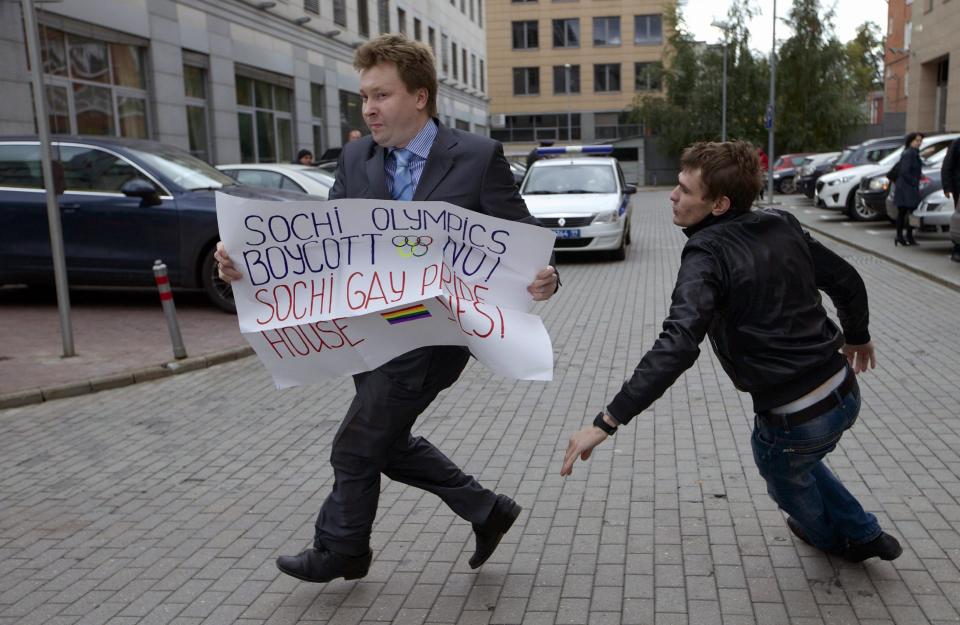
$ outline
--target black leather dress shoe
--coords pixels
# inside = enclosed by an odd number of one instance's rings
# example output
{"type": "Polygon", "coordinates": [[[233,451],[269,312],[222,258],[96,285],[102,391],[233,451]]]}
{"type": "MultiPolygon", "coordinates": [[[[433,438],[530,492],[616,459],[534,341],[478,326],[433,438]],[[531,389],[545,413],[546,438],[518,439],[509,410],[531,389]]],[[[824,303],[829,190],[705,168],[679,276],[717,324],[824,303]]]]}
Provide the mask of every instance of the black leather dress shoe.
{"type": "Polygon", "coordinates": [[[361,578],[367,575],[372,559],[372,551],[363,556],[350,556],[322,549],[310,548],[295,556],[279,556],[276,562],[277,568],[283,573],[304,581],[319,583],[324,583],[339,577],[349,580],[361,578]]]}
{"type": "Polygon", "coordinates": [[[476,549],[469,561],[469,566],[474,569],[480,566],[491,556],[505,534],[517,519],[522,508],[510,498],[499,494],[493,508],[486,521],[481,524],[473,524],[476,541],[476,549]]]}
{"type": "Polygon", "coordinates": [[[898,540],[889,534],[882,532],[878,537],[868,543],[860,544],[849,544],[841,555],[846,560],[852,562],[860,562],[873,557],[878,557],[882,560],[893,560],[900,556],[903,550],[898,540]]]}

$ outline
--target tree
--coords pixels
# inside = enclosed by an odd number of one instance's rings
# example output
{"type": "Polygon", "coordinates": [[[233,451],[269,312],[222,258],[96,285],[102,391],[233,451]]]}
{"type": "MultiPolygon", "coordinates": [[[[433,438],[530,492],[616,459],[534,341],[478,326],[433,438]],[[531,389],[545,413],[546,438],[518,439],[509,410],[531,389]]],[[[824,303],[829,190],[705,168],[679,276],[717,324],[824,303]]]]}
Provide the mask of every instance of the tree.
{"type": "Polygon", "coordinates": [[[847,50],[837,39],[833,31],[833,10],[821,12],[819,0],[795,0],[788,16],[794,32],[781,46],[778,54],[776,123],[778,152],[824,151],[837,148],[851,129],[865,122],[864,104],[866,93],[857,86],[847,50]]]}
{"type": "MultiPolygon", "coordinates": [[[[866,95],[881,85],[882,48],[878,28],[869,22],[862,25],[851,43],[841,45],[833,31],[833,10],[822,11],[819,0],[794,0],[785,24],[794,31],[777,49],[776,153],[836,150],[852,129],[866,121],[866,95]]],[[[646,130],[659,137],[663,151],[675,154],[696,140],[720,140],[722,108],[722,48],[696,42],[684,26],[682,15],[672,3],[665,11],[665,21],[671,27],[663,60],[664,93],[637,97],[632,108],[633,121],[642,121],[646,130]]],[[[753,15],[751,0],[735,0],[727,15],[728,68],[728,138],[744,139],[766,147],[767,133],[763,121],[769,97],[770,66],[767,57],[751,50],[748,24],[753,15]]]]}
{"type": "MultiPolygon", "coordinates": [[[[669,5],[664,14],[670,31],[662,65],[665,93],[639,96],[634,101],[633,117],[638,121],[642,120],[645,128],[660,137],[662,150],[675,154],[695,141],[720,139],[722,122],[722,46],[706,46],[696,41],[686,29],[681,15],[675,5],[669,5]]],[[[728,13],[726,38],[728,54],[727,86],[728,98],[727,114],[728,136],[758,142],[766,135],[762,123],[766,99],[766,80],[769,75],[768,64],[750,51],[747,23],[752,15],[748,0],[736,0],[728,13]]]]}
{"type": "Polygon", "coordinates": [[[865,97],[868,93],[883,89],[883,49],[884,41],[881,36],[879,27],[871,22],[865,22],[858,27],[855,38],[845,45],[845,49],[850,67],[850,71],[858,91],[865,97]]]}

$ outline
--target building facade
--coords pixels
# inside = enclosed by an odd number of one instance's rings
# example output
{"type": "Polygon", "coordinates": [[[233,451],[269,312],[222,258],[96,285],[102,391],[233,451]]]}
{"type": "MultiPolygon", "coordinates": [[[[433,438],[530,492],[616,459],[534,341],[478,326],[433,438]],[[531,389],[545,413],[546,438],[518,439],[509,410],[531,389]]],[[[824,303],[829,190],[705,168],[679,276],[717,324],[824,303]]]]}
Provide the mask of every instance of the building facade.
{"type": "Polygon", "coordinates": [[[636,96],[662,91],[661,60],[666,37],[662,0],[606,0],[602,2],[541,0],[493,0],[488,3],[487,47],[490,60],[491,136],[517,148],[542,141],[577,142],[609,141],[639,135],[642,128],[630,122],[627,113],[636,96]]]}
{"type": "MultiPolygon", "coordinates": [[[[439,80],[438,107],[442,123],[484,134],[488,132],[487,72],[484,1],[478,0],[72,0],[37,5],[47,106],[51,132],[148,138],[188,150],[211,163],[289,162],[304,147],[319,157],[327,148],[340,146],[352,127],[367,132],[362,119],[359,77],[351,65],[355,48],[382,32],[400,32],[429,44],[436,54],[439,80]]],[[[0,87],[5,95],[0,108],[0,136],[36,132],[20,2],[0,2],[0,87]]]]}
{"type": "Polygon", "coordinates": [[[884,51],[884,81],[882,126],[884,135],[902,134],[906,132],[906,122],[907,104],[909,95],[908,84],[912,27],[912,0],[888,0],[888,20],[884,51]]]}
{"type": "Polygon", "coordinates": [[[908,130],[931,132],[960,130],[960,51],[960,4],[955,0],[914,0],[912,10],[912,29],[909,45],[910,52],[906,125],[908,130]]]}

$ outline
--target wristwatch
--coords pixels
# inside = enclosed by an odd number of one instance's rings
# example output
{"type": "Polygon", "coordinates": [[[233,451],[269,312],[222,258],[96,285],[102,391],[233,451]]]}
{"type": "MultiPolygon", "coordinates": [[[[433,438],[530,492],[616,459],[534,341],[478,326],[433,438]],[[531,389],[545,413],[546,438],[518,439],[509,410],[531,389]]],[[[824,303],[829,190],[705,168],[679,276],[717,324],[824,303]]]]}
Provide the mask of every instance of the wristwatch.
{"type": "Polygon", "coordinates": [[[597,427],[603,431],[610,436],[614,435],[617,431],[617,426],[612,426],[605,421],[604,417],[605,413],[604,411],[600,411],[593,421],[593,425],[597,427]]]}

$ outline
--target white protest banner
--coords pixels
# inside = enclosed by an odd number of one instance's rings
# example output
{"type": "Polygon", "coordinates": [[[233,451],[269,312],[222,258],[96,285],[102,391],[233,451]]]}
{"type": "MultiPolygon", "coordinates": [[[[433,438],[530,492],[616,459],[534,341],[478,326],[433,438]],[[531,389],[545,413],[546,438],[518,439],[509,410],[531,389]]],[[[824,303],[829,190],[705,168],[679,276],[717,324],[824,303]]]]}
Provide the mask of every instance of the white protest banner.
{"type": "Polygon", "coordinates": [[[329,377],[369,370],[411,349],[428,345],[463,345],[492,370],[514,378],[547,380],[552,377],[552,346],[539,317],[527,313],[534,303],[525,288],[548,261],[555,237],[550,230],[472,212],[444,202],[404,202],[377,200],[341,200],[326,202],[274,202],[244,199],[217,193],[217,210],[221,238],[245,279],[232,283],[241,330],[281,388],[329,377]]]}

